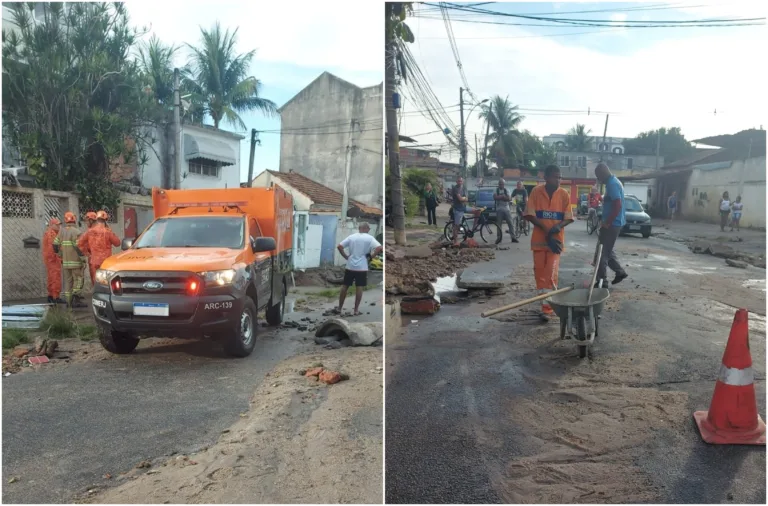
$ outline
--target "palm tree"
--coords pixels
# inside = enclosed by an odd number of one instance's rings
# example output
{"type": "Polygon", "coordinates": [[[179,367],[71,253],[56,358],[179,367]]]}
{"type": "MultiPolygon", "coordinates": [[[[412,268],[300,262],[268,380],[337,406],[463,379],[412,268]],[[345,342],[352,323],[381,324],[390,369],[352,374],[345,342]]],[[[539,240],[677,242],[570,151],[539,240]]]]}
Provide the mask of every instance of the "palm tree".
{"type": "Polygon", "coordinates": [[[487,138],[492,142],[491,153],[499,165],[509,165],[523,159],[523,145],[518,128],[524,117],[519,114],[517,106],[510,103],[508,97],[503,98],[496,94],[488,104],[481,106],[479,117],[487,121],[492,131],[487,138]]]}
{"type": "Polygon", "coordinates": [[[587,151],[592,151],[593,147],[592,145],[594,138],[590,136],[591,130],[587,130],[585,125],[581,124],[578,124],[569,131],[566,137],[566,145],[569,150],[582,152],[587,151]]]}
{"type": "Polygon", "coordinates": [[[174,58],[179,48],[173,45],[167,46],[154,34],[148,42],[143,43],[139,46],[137,62],[141,71],[148,83],[148,90],[159,104],[173,105],[173,80],[174,58]]]}
{"type": "Polygon", "coordinates": [[[260,97],[261,83],[256,77],[248,76],[250,66],[255,54],[255,50],[242,54],[236,54],[235,49],[238,29],[222,32],[220,25],[217,23],[209,32],[201,27],[201,40],[200,47],[188,46],[192,53],[186,75],[190,82],[192,104],[197,107],[197,116],[208,115],[213,119],[214,127],[218,129],[221,121],[225,120],[229,123],[245,131],[246,127],[238,113],[258,110],[269,116],[276,114],[276,104],[270,100],[260,97]]]}

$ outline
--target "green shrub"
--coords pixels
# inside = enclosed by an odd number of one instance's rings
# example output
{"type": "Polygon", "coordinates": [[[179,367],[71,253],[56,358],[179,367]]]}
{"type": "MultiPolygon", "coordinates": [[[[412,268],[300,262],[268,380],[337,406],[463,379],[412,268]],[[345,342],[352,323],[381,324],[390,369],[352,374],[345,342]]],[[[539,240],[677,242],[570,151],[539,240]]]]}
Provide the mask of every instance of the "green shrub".
{"type": "Polygon", "coordinates": [[[3,329],[2,334],[2,343],[3,349],[10,349],[15,347],[21,344],[29,342],[29,336],[26,330],[20,329],[11,328],[9,329],[3,329]]]}
{"type": "Polygon", "coordinates": [[[42,323],[42,329],[47,332],[49,337],[55,339],[62,339],[76,336],[76,324],[71,314],[67,311],[57,309],[53,309],[48,311],[42,323]]]}

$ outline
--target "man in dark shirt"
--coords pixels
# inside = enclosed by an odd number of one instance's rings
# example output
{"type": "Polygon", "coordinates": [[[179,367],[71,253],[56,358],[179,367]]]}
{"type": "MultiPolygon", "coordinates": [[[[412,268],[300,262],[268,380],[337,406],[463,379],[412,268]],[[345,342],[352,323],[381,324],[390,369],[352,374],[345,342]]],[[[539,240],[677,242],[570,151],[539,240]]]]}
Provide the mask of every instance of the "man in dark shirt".
{"type": "Polygon", "coordinates": [[[452,206],[453,214],[453,233],[452,240],[455,245],[457,242],[457,235],[463,216],[466,211],[466,204],[468,200],[466,188],[462,177],[459,177],[452,190],[452,198],[453,202],[452,206]]]}
{"type": "Polygon", "coordinates": [[[511,193],[511,198],[516,204],[516,210],[518,216],[522,217],[525,208],[527,204],[528,194],[521,181],[518,181],[516,189],[511,193]]]}

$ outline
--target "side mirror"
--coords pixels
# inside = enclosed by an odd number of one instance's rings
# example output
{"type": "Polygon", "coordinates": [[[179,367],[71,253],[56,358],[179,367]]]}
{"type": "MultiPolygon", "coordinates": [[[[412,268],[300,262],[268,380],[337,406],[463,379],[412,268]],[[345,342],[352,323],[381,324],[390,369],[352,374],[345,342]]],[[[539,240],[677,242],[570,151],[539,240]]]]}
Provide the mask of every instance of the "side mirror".
{"type": "Polygon", "coordinates": [[[251,237],[251,241],[252,251],[255,253],[271,251],[276,249],[276,243],[274,238],[268,237],[260,237],[255,239],[251,237]]]}
{"type": "Polygon", "coordinates": [[[121,249],[123,250],[127,250],[131,248],[134,242],[134,238],[124,238],[122,241],[121,245],[121,249]]]}

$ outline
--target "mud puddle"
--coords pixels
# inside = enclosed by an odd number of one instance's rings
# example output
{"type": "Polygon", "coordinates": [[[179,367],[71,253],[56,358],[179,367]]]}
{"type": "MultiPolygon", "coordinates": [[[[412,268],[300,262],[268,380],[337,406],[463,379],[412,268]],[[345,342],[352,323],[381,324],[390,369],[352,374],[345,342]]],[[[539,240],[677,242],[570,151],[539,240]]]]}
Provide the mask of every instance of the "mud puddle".
{"type": "Polygon", "coordinates": [[[766,279],[750,279],[745,281],[740,285],[744,288],[752,289],[761,291],[766,292],[766,279]]]}

